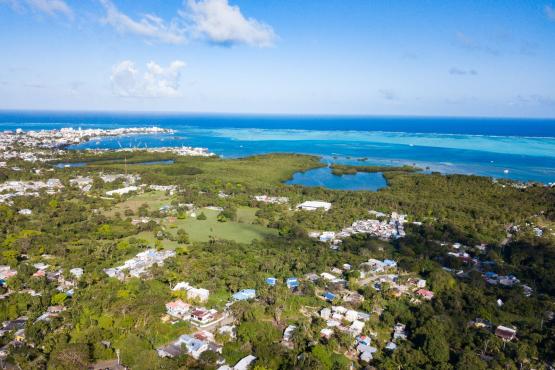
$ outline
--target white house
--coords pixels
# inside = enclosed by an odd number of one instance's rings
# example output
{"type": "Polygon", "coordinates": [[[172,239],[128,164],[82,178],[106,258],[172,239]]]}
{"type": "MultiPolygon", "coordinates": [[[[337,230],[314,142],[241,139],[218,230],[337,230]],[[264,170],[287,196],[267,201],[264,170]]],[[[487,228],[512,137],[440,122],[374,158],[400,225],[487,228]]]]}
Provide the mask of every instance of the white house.
{"type": "Polygon", "coordinates": [[[252,363],[256,360],[256,357],[252,355],[248,355],[239,361],[233,368],[235,370],[247,370],[252,363]]]}
{"type": "Polygon", "coordinates": [[[166,303],[166,309],[168,314],[175,317],[181,317],[187,314],[188,313],[190,309],[190,305],[186,303],[179,299],[166,303]]]}
{"type": "Polygon", "coordinates": [[[209,290],[201,288],[190,288],[187,292],[187,298],[192,299],[196,299],[202,302],[204,302],[208,300],[209,294],[209,290]]]}
{"type": "Polygon", "coordinates": [[[320,201],[305,201],[297,206],[297,208],[302,210],[309,211],[314,211],[320,209],[324,209],[322,210],[327,211],[332,208],[332,204],[328,202],[320,201]]]}
{"type": "Polygon", "coordinates": [[[128,193],[137,191],[139,187],[135,186],[129,186],[127,187],[126,187],[114,190],[108,191],[107,190],[106,195],[111,196],[116,194],[119,195],[123,195],[128,193]]]}

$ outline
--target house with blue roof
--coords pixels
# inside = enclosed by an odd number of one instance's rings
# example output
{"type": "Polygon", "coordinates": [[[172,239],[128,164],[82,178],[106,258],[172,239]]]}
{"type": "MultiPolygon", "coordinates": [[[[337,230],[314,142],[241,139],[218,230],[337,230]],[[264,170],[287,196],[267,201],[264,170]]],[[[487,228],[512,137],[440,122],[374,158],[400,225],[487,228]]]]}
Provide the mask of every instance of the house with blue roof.
{"type": "Polygon", "coordinates": [[[277,279],[274,277],[267,277],[265,281],[267,285],[271,286],[275,286],[277,282],[277,279]]]}
{"type": "Polygon", "coordinates": [[[396,261],[391,260],[389,259],[385,259],[383,262],[383,264],[387,267],[393,268],[397,266],[397,265],[396,261]]]}
{"type": "Polygon", "coordinates": [[[286,279],[286,284],[288,288],[293,289],[298,288],[300,284],[299,283],[298,279],[294,277],[293,277],[286,279]]]}
{"type": "Polygon", "coordinates": [[[241,301],[253,299],[256,297],[256,291],[253,289],[244,289],[232,295],[234,300],[239,301],[241,301]]]}
{"type": "Polygon", "coordinates": [[[332,302],[336,297],[336,295],[330,292],[327,292],[323,294],[323,296],[327,301],[332,302]]]}

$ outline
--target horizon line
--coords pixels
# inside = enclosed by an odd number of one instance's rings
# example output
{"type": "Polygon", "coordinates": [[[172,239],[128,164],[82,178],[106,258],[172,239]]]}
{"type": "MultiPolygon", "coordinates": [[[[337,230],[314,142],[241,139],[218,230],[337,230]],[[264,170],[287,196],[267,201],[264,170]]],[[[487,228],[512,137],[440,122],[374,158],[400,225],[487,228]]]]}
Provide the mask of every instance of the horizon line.
{"type": "Polygon", "coordinates": [[[366,113],[362,114],[338,113],[283,113],[267,112],[263,113],[247,112],[214,112],[192,111],[156,110],[98,110],[56,109],[38,109],[26,108],[22,109],[0,108],[0,113],[42,113],[46,114],[67,113],[98,114],[110,114],[133,115],[147,114],[168,115],[168,116],[175,115],[224,116],[241,116],[264,117],[288,117],[311,118],[388,118],[397,119],[402,118],[431,119],[473,119],[502,120],[532,120],[555,121],[555,117],[506,116],[474,115],[443,115],[397,114],[374,114],[366,113]]]}

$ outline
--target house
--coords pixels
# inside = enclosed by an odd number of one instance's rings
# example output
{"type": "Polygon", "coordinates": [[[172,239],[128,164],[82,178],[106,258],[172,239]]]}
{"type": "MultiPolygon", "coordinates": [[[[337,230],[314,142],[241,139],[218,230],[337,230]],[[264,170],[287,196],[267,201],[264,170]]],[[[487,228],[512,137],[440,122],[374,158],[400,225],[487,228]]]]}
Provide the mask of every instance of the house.
{"type": "Polygon", "coordinates": [[[78,279],[79,278],[83,275],[84,271],[82,268],[73,268],[69,270],[69,271],[71,275],[78,279]]]}
{"type": "Polygon", "coordinates": [[[286,283],[287,287],[290,289],[295,289],[299,287],[299,282],[297,278],[293,277],[289,278],[287,278],[286,283]]]}
{"type": "Polygon", "coordinates": [[[157,352],[159,357],[163,358],[165,357],[172,358],[176,357],[180,355],[184,352],[184,349],[179,345],[178,345],[171,343],[171,344],[161,347],[156,350],[157,352]]]}
{"type": "Polygon", "coordinates": [[[359,304],[364,301],[364,296],[356,292],[348,291],[343,297],[343,301],[348,302],[354,304],[359,304]]]}
{"type": "Polygon", "coordinates": [[[250,366],[256,359],[256,357],[252,355],[248,355],[240,360],[233,368],[235,370],[248,370],[250,366]]]}
{"type": "Polygon", "coordinates": [[[385,259],[383,262],[384,265],[389,268],[393,268],[397,267],[397,262],[389,259],[385,259]]]}
{"type": "Polygon", "coordinates": [[[127,194],[131,192],[136,192],[139,188],[136,186],[128,186],[126,187],[114,190],[108,191],[105,194],[109,196],[116,195],[122,195],[127,194]]]}
{"type": "Polygon", "coordinates": [[[362,344],[369,346],[371,342],[371,338],[367,336],[364,335],[356,337],[357,343],[362,344]]]}
{"type": "Polygon", "coordinates": [[[326,272],[322,273],[319,275],[325,280],[329,281],[333,281],[337,279],[337,277],[336,276],[326,272]]]}
{"type": "Polygon", "coordinates": [[[305,201],[297,206],[297,208],[302,210],[309,211],[313,211],[321,209],[325,211],[327,211],[332,208],[331,207],[331,203],[322,201],[305,201]]]}
{"type": "Polygon", "coordinates": [[[336,295],[330,292],[325,292],[323,296],[328,302],[332,302],[336,297],[336,295]]]}
{"type": "Polygon", "coordinates": [[[168,314],[175,317],[184,317],[189,311],[191,306],[180,299],[178,299],[173,301],[166,303],[166,309],[168,314]]]}
{"type": "Polygon", "coordinates": [[[367,345],[360,343],[359,343],[356,348],[357,351],[360,355],[360,360],[366,362],[370,362],[373,358],[372,354],[376,352],[377,352],[377,348],[367,345]]]}
{"type": "Polygon", "coordinates": [[[189,355],[196,359],[200,358],[200,354],[208,349],[208,344],[205,342],[197,339],[188,335],[181,335],[175,343],[177,345],[185,345],[186,348],[189,355]]]}
{"type": "Polygon", "coordinates": [[[218,333],[220,334],[227,335],[230,337],[228,338],[235,339],[236,337],[235,326],[233,325],[225,325],[218,328],[218,333]]]}
{"type": "Polygon", "coordinates": [[[385,349],[390,350],[388,351],[393,351],[397,348],[397,344],[396,344],[393,342],[388,342],[385,347],[385,349]]]}
{"type": "Polygon", "coordinates": [[[374,259],[369,259],[368,261],[361,264],[361,268],[363,271],[367,271],[375,273],[383,272],[385,268],[385,264],[381,261],[374,259]]]}
{"type": "Polygon", "coordinates": [[[199,288],[193,288],[193,287],[188,290],[187,291],[187,298],[191,299],[195,299],[201,302],[203,302],[207,301],[209,296],[209,292],[207,289],[199,288]]]}
{"type": "Polygon", "coordinates": [[[322,242],[327,242],[331,241],[335,238],[336,234],[335,232],[331,231],[325,231],[320,234],[319,239],[322,242]]]}
{"type": "Polygon", "coordinates": [[[265,279],[266,284],[270,286],[275,286],[277,282],[277,279],[274,277],[269,277],[265,279]]]}
{"type": "Polygon", "coordinates": [[[324,308],[320,311],[320,315],[323,319],[328,320],[331,316],[331,310],[328,308],[324,308]]]}
{"type": "Polygon", "coordinates": [[[28,209],[22,209],[17,212],[21,215],[30,215],[32,214],[32,210],[28,209]]]}
{"type": "Polygon", "coordinates": [[[333,335],[334,333],[333,329],[327,328],[325,328],[320,331],[320,333],[321,337],[326,339],[330,339],[333,335]]]}
{"type": "Polygon", "coordinates": [[[201,324],[205,324],[209,322],[214,319],[214,314],[213,310],[209,310],[202,308],[195,308],[191,313],[191,319],[195,320],[201,324]]]}
{"type": "Polygon", "coordinates": [[[516,338],[516,330],[505,326],[500,325],[496,328],[495,333],[495,335],[502,339],[504,341],[510,341],[516,338]]]}
{"type": "Polygon", "coordinates": [[[356,320],[355,321],[354,320],[349,328],[349,331],[354,335],[360,335],[360,334],[363,330],[365,325],[364,322],[356,320]]]}
{"type": "Polygon", "coordinates": [[[256,291],[253,289],[244,289],[240,291],[234,294],[233,294],[232,298],[235,300],[239,301],[253,299],[256,297],[256,291]]]}
{"type": "Polygon", "coordinates": [[[65,307],[60,305],[56,306],[50,306],[47,308],[47,312],[51,314],[57,314],[62,312],[65,311],[65,307]]]}
{"type": "Polygon", "coordinates": [[[401,323],[397,323],[394,328],[393,339],[396,340],[398,339],[405,340],[407,339],[406,326],[406,325],[401,323]]]}
{"type": "Polygon", "coordinates": [[[294,332],[296,331],[297,327],[298,326],[293,325],[289,325],[285,330],[283,336],[283,341],[288,342],[289,342],[292,340],[294,332]]]}
{"type": "Polygon", "coordinates": [[[431,291],[424,289],[420,289],[416,291],[416,294],[427,300],[429,300],[433,299],[434,295],[435,294],[431,291]]]}

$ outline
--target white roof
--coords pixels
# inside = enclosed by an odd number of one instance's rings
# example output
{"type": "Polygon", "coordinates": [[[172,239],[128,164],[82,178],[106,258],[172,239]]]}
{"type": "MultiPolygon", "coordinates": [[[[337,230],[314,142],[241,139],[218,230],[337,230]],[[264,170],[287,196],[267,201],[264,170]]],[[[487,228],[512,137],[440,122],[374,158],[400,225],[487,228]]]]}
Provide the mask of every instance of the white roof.
{"type": "Polygon", "coordinates": [[[252,355],[248,355],[239,361],[233,368],[235,370],[248,370],[249,365],[254,361],[256,360],[256,357],[252,355]]]}

